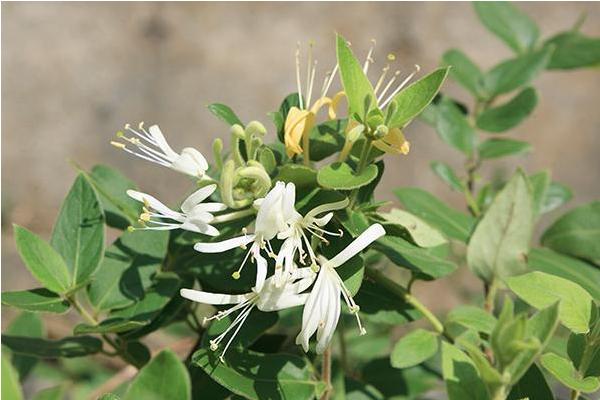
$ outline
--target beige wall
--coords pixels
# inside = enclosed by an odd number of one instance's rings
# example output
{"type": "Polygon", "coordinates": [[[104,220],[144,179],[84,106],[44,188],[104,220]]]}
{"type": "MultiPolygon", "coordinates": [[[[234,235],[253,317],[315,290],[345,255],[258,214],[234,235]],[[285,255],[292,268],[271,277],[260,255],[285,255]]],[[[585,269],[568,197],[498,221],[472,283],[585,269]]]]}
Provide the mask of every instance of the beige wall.
{"type": "MultiPolygon", "coordinates": [[[[10,223],[17,222],[48,236],[59,206],[75,175],[69,159],[87,168],[99,162],[119,167],[143,188],[173,202],[187,188],[185,177],[128,157],[109,146],[110,137],[127,122],[159,123],[176,149],[190,144],[209,154],[213,138],[226,135],[226,128],[204,109],[209,102],[222,102],[231,106],[244,120],[259,119],[271,128],[266,113],[277,108],[282,96],[294,90],[294,52],[296,41],[315,40],[322,70],[332,65],[334,57],[333,32],[343,33],[357,50],[366,50],[371,38],[378,38],[378,59],[393,51],[404,69],[418,62],[426,72],[436,66],[442,53],[450,47],[459,47],[485,68],[511,53],[480,25],[469,3],[106,3],[2,3],[2,143],[3,289],[29,287],[29,277],[7,273],[20,267],[10,235],[10,223]]],[[[532,171],[551,167],[555,178],[576,189],[576,204],[600,197],[600,112],[600,75],[597,69],[572,72],[547,72],[535,82],[542,99],[531,119],[514,131],[517,136],[533,143],[536,151],[528,158],[513,158],[502,165],[509,171],[518,163],[532,171]]],[[[378,195],[384,199],[392,199],[391,189],[398,186],[419,185],[460,205],[460,199],[443,187],[427,166],[432,159],[442,159],[460,167],[458,154],[445,146],[429,128],[416,122],[406,133],[413,146],[410,156],[387,160],[387,174],[378,195]]],[[[521,5],[539,24],[544,36],[570,27],[584,10],[589,16],[583,30],[590,35],[600,35],[600,3],[530,3],[521,5]]],[[[445,90],[466,99],[465,93],[451,83],[445,90]]]]}

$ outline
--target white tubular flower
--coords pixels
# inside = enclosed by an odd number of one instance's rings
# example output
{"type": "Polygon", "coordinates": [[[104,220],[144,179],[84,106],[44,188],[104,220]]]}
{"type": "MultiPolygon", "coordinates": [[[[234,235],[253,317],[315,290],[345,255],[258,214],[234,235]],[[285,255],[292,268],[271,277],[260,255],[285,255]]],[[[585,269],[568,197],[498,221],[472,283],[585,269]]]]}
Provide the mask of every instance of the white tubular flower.
{"type": "MultiPolygon", "coordinates": [[[[317,258],[313,250],[306,231],[328,244],[327,235],[342,237],[343,231],[333,232],[327,231],[323,227],[328,224],[333,216],[333,211],[347,207],[348,203],[347,199],[337,202],[324,204],[316,207],[307,213],[304,217],[295,210],[294,203],[295,195],[288,195],[284,207],[284,212],[285,218],[288,224],[288,228],[277,235],[278,239],[284,240],[276,259],[275,273],[276,281],[280,285],[284,280],[286,275],[293,273],[295,253],[299,253],[299,260],[302,265],[306,265],[305,257],[308,253],[311,265],[316,271],[317,267],[317,258]],[[303,247],[307,247],[305,252],[303,247]],[[318,216],[324,213],[321,217],[318,216]]],[[[288,183],[292,191],[296,191],[293,183],[288,183]]]]}
{"type": "Polygon", "coordinates": [[[194,250],[204,253],[220,253],[237,247],[241,247],[245,249],[248,244],[252,244],[239,269],[232,274],[234,279],[238,279],[243,268],[249,258],[256,263],[256,287],[259,292],[265,282],[267,271],[267,259],[261,255],[261,250],[266,248],[269,256],[276,257],[269,241],[275,237],[278,232],[287,228],[285,217],[283,210],[283,204],[289,202],[288,197],[294,195],[293,191],[287,190],[285,183],[278,181],[265,197],[255,202],[259,207],[255,224],[255,233],[247,235],[245,229],[243,236],[238,237],[215,243],[195,243],[194,250]]]}
{"type": "Polygon", "coordinates": [[[328,345],[332,337],[338,322],[340,314],[340,293],[350,310],[356,317],[361,335],[366,333],[358,315],[359,307],[354,301],[350,292],[346,287],[335,269],[363,250],[373,242],[386,234],[384,228],[379,224],[374,224],[359,236],[342,251],[332,259],[328,260],[323,257],[319,257],[320,265],[320,271],[303,310],[302,328],[296,339],[296,344],[302,345],[305,352],[309,350],[309,339],[316,331],[317,341],[316,351],[321,354],[328,345]]]}
{"type": "Polygon", "coordinates": [[[183,149],[180,154],[176,153],[169,145],[166,140],[158,125],[152,125],[147,131],[144,127],[143,122],[138,125],[138,130],[134,130],[129,124],[125,125],[124,130],[134,135],[128,138],[124,132],[118,132],[117,136],[124,141],[137,147],[135,151],[126,147],[125,143],[114,141],[111,142],[112,145],[145,160],[164,166],[196,178],[203,178],[208,168],[208,164],[204,156],[196,149],[189,147],[183,149]]]}
{"type": "Polygon", "coordinates": [[[145,227],[140,229],[161,230],[181,229],[212,236],[219,236],[219,231],[209,224],[214,220],[212,212],[224,211],[226,207],[224,204],[213,202],[201,203],[206,199],[216,190],[217,185],[214,184],[203,187],[192,194],[181,204],[181,212],[173,211],[153,196],[140,192],[128,189],[127,193],[131,198],[144,203],[143,211],[140,217],[139,222],[145,227]]]}
{"type": "Polygon", "coordinates": [[[216,305],[234,304],[228,310],[218,312],[210,318],[205,318],[204,322],[223,319],[233,313],[239,311],[237,316],[223,333],[210,341],[210,349],[216,351],[223,340],[233,331],[226,344],[220,356],[220,360],[224,362],[223,357],[248,316],[255,307],[264,312],[276,311],[302,305],[306,302],[308,294],[300,294],[312,284],[315,274],[310,268],[296,269],[296,274],[281,287],[275,285],[272,277],[266,280],[260,290],[254,289],[249,293],[238,295],[220,294],[188,289],[181,289],[180,293],[182,297],[200,303],[216,305]]]}

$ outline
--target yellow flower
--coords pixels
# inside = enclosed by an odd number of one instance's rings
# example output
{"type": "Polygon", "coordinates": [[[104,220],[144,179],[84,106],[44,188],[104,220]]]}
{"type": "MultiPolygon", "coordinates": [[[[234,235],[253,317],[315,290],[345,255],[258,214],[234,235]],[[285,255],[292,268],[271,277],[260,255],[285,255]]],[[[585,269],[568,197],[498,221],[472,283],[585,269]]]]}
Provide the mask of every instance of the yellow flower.
{"type": "Polygon", "coordinates": [[[373,141],[373,145],[378,149],[386,153],[391,154],[399,154],[408,155],[410,148],[410,144],[405,138],[402,132],[399,128],[393,128],[388,131],[388,133],[381,139],[373,141]]]}

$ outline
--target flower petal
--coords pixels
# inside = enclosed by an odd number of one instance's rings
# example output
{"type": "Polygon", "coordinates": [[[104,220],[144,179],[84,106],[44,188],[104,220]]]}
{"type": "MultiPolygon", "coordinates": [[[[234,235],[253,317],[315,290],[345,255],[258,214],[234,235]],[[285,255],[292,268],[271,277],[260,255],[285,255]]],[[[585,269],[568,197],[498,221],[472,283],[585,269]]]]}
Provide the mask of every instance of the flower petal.
{"type": "Polygon", "coordinates": [[[202,154],[196,149],[187,147],[183,149],[181,154],[176,157],[172,162],[171,168],[178,171],[194,177],[202,177],[208,168],[208,163],[202,154]]]}
{"type": "Polygon", "coordinates": [[[158,146],[168,158],[173,159],[179,155],[170,147],[158,125],[153,125],[149,127],[148,131],[152,138],[154,139],[158,146]]]}
{"type": "Polygon", "coordinates": [[[226,294],[212,293],[201,291],[189,289],[180,289],[180,295],[186,299],[205,304],[218,305],[231,304],[235,304],[243,302],[247,299],[248,294],[236,295],[226,294]]]}
{"type": "Polygon", "coordinates": [[[216,190],[217,186],[216,184],[211,184],[213,185],[208,185],[199,189],[193,193],[188,197],[184,201],[181,206],[181,210],[185,213],[189,213],[192,209],[210,196],[216,190]]]}
{"type": "Polygon", "coordinates": [[[184,218],[182,214],[178,212],[172,210],[160,201],[154,197],[148,194],[132,190],[127,190],[127,195],[132,198],[145,204],[159,213],[165,216],[183,223],[184,218]]]}
{"type": "Polygon", "coordinates": [[[236,248],[242,246],[246,245],[251,242],[255,240],[255,235],[251,234],[225,240],[220,242],[211,243],[207,243],[199,242],[194,245],[194,249],[199,252],[206,253],[219,253],[236,248]]]}
{"type": "Polygon", "coordinates": [[[350,201],[346,198],[342,200],[337,202],[323,204],[316,207],[311,210],[305,215],[305,219],[313,219],[318,215],[324,213],[332,211],[346,208],[350,201]]]}
{"type": "Polygon", "coordinates": [[[260,248],[255,245],[256,249],[254,252],[254,256],[256,263],[256,279],[255,289],[258,293],[261,291],[265,282],[267,273],[267,261],[260,253],[260,248]]]}
{"type": "Polygon", "coordinates": [[[378,224],[373,224],[371,226],[355,239],[343,250],[330,260],[325,263],[334,268],[338,267],[363,250],[373,242],[385,235],[385,231],[382,225],[378,224]]]}
{"type": "Polygon", "coordinates": [[[339,320],[341,307],[340,293],[340,289],[334,281],[329,280],[329,297],[327,313],[324,326],[317,331],[317,341],[316,350],[317,354],[322,354],[329,344],[332,338],[339,320]]]}

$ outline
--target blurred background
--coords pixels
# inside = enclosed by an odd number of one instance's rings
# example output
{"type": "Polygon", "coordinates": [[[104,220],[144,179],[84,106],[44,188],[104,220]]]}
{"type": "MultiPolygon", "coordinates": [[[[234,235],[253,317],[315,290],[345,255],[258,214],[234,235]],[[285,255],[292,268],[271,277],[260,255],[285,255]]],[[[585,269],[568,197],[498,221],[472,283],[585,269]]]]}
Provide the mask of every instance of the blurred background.
{"type": "MultiPolygon", "coordinates": [[[[2,3],[2,290],[19,290],[35,285],[16,254],[11,225],[16,222],[48,238],[60,204],[76,174],[70,160],[88,169],[98,162],[116,167],[139,184],[140,188],[173,204],[189,189],[189,181],[182,175],[130,157],[110,146],[109,141],[126,122],[158,123],[175,149],[193,145],[210,158],[213,138],[228,137],[228,128],[205,109],[207,104],[220,101],[232,107],[244,121],[259,119],[275,134],[266,113],[277,109],[283,97],[295,90],[294,53],[298,41],[314,40],[321,75],[335,64],[334,31],[344,34],[362,60],[373,37],[377,39],[375,58],[381,67],[387,53],[395,53],[399,67],[408,71],[416,62],[427,72],[437,66],[443,52],[456,46],[487,70],[512,52],[481,25],[469,3],[33,3],[2,3]]],[[[575,195],[568,208],[600,197],[600,112],[600,75],[597,68],[568,72],[544,72],[535,83],[541,99],[533,115],[509,135],[532,142],[535,151],[528,156],[509,158],[508,162],[492,164],[484,173],[511,173],[518,164],[531,172],[551,168],[554,179],[573,188],[575,195]]],[[[443,160],[461,170],[461,155],[444,144],[430,127],[417,121],[404,132],[412,146],[409,156],[386,159],[386,173],[378,194],[380,199],[393,200],[392,189],[401,186],[419,186],[462,208],[461,196],[448,190],[429,169],[430,160],[443,160]]],[[[600,3],[529,3],[519,4],[539,25],[544,38],[571,27],[582,13],[588,13],[583,33],[600,36],[600,3]]],[[[434,308],[452,308],[469,282],[468,273],[457,272],[450,280],[440,280],[423,288],[425,301],[434,308]]],[[[467,94],[450,82],[443,90],[468,101],[467,94]]],[[[556,212],[545,217],[547,223],[555,218],[556,212]]]]}

